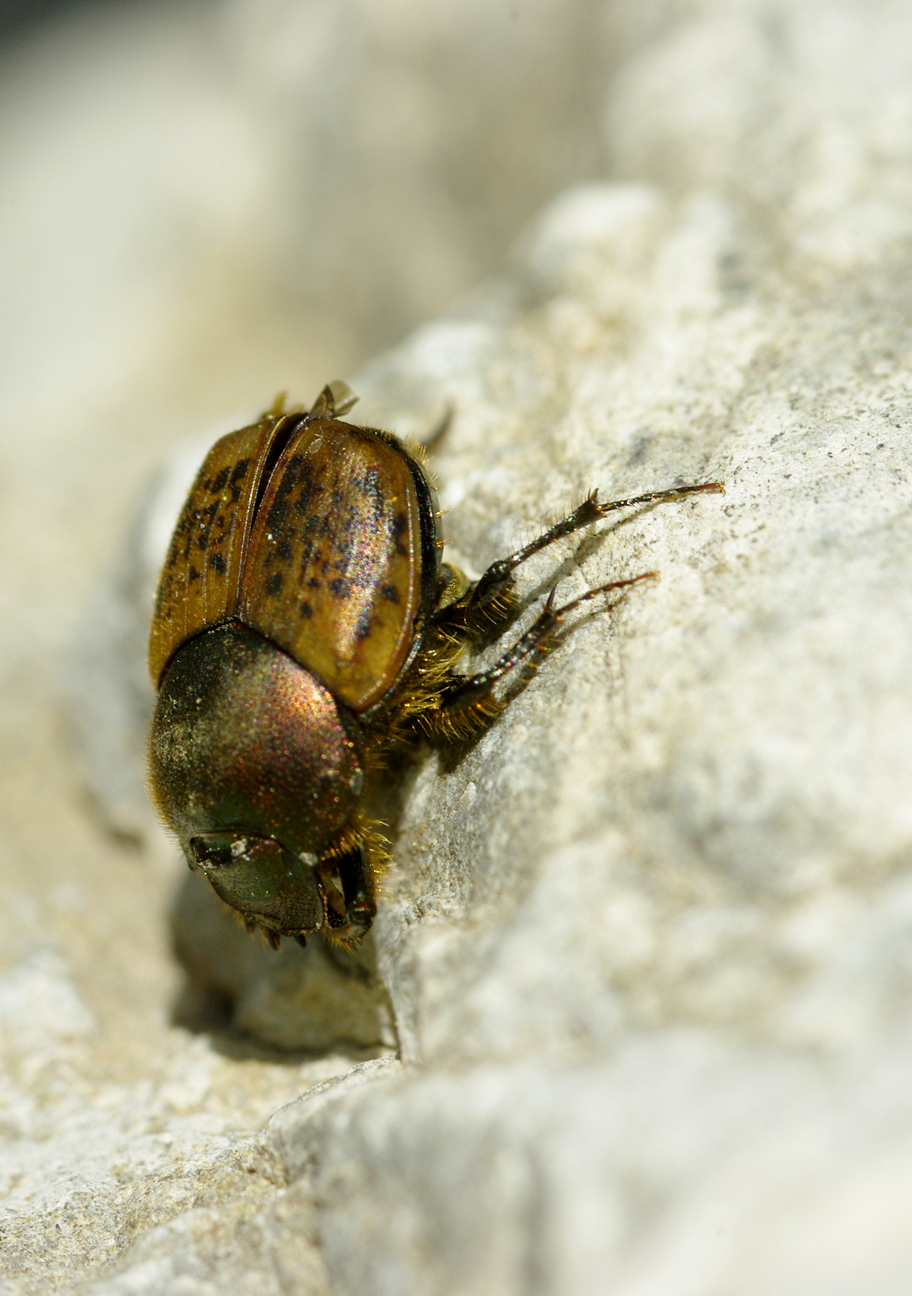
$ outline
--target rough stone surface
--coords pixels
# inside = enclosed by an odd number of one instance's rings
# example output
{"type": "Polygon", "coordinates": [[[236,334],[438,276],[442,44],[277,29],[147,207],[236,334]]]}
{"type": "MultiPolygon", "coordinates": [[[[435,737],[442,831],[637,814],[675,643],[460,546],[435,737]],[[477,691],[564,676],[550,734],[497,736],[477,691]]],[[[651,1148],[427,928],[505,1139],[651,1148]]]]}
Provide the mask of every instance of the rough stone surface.
{"type": "MultiPolygon", "coordinates": [[[[580,132],[601,130],[609,178],[565,189],[529,228],[501,278],[352,377],[364,419],[422,437],[454,411],[435,458],[452,546],[478,572],[598,486],[610,498],[685,481],[724,480],[727,493],[632,512],[536,558],[522,575],[532,614],[556,578],[561,595],[654,569],[662,579],[585,613],[491,732],[455,763],[428,755],[405,772],[393,822],[396,854],[367,961],[343,965],[319,949],[273,961],[191,890],[173,899],[177,863],[141,809],[143,606],[193,448],[149,498],[113,577],[74,639],[57,627],[88,595],[92,543],[75,558],[51,531],[23,551],[13,541],[36,492],[16,491],[0,527],[7,552],[24,556],[4,579],[2,751],[6,904],[0,1002],[3,1291],[368,1293],[425,1296],[900,1294],[908,1289],[912,1195],[912,508],[907,430],[912,412],[912,21],[902,4],[709,0],[705,4],[611,5],[598,13],[605,49],[599,108],[580,132]],[[105,839],[81,806],[45,693],[62,643],[93,797],[121,838],[105,839]],[[170,895],[171,926],[189,988],[164,946],[170,895]]],[[[42,496],[75,519],[72,424],[48,426],[49,450],[15,449],[9,422],[3,437],[12,481],[43,463],[42,496]]],[[[410,29],[405,5],[386,31],[391,48],[410,29]]],[[[110,428],[86,442],[95,457],[117,440],[110,428]]],[[[152,455],[132,449],[133,481],[152,455]]]]}

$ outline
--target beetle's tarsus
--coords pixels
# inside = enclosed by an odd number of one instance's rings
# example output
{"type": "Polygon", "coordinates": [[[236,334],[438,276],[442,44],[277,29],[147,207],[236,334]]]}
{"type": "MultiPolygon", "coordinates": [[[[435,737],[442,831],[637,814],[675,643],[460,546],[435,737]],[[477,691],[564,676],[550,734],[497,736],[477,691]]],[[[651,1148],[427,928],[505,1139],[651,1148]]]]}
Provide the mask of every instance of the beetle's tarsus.
{"type": "Polygon", "coordinates": [[[671,502],[692,494],[705,492],[725,494],[724,487],[721,483],[711,482],[664,489],[603,504],[597,500],[598,488],[590,493],[589,500],[596,508],[600,518],[620,509],[642,505],[649,505],[664,502],[671,502]]]}

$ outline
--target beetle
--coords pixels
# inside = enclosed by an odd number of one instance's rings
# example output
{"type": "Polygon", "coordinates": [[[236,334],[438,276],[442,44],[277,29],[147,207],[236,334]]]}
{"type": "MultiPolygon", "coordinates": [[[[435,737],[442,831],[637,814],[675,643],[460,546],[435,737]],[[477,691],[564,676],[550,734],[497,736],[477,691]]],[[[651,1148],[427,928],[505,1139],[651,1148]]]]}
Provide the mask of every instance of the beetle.
{"type": "Polygon", "coordinates": [[[304,943],[316,930],[352,949],[361,942],[376,913],[377,881],[389,859],[384,835],[364,810],[370,785],[394,750],[421,738],[446,746],[471,739],[497,718],[506,703],[495,684],[522,666],[524,679],[536,671],[565,617],[599,595],[632,586],[656,573],[608,582],[557,607],[553,589],[530,628],[489,668],[467,676],[454,670],[462,654],[492,641],[518,613],[512,573],[531,555],[616,510],[722,489],[718,483],[675,487],[603,504],[595,491],[564,519],[471,581],[442,558],[439,509],[416,447],[409,448],[392,433],[343,421],[356,399],[343,382],[326,386],[311,409],[285,410],[281,397],[256,423],[220,438],[207,455],[180,514],[159,581],[150,632],[149,667],[157,693],[149,744],[151,794],[166,825],[177,836],[191,869],[202,871],[219,897],[277,948],[283,935],[304,943]]]}

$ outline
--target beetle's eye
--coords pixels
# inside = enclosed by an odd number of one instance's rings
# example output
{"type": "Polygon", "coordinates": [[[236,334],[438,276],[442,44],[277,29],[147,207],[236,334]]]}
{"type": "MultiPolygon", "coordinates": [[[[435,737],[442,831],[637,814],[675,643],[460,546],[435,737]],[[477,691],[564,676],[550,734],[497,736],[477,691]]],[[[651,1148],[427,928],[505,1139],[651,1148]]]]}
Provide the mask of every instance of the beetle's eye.
{"type": "Polygon", "coordinates": [[[208,868],[216,868],[225,867],[234,863],[248,852],[248,840],[244,837],[240,837],[233,833],[213,833],[190,838],[189,847],[193,862],[197,867],[208,868]]]}

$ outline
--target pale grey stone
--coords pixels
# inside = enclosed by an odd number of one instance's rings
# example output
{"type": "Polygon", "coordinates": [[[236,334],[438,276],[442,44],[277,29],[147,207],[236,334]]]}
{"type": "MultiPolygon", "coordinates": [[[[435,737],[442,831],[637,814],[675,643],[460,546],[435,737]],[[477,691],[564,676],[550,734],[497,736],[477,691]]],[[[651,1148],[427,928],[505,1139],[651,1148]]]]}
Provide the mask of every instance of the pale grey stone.
{"type": "Polygon", "coordinates": [[[85,1296],[143,1296],[156,1291],[183,1296],[303,1296],[323,1296],[329,1289],[317,1238],[313,1206],[306,1185],[300,1184],[267,1193],[252,1191],[216,1208],[188,1210],[143,1235],[124,1255],[118,1275],[81,1289],[85,1296]]]}

